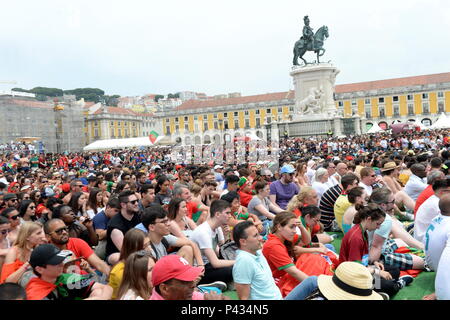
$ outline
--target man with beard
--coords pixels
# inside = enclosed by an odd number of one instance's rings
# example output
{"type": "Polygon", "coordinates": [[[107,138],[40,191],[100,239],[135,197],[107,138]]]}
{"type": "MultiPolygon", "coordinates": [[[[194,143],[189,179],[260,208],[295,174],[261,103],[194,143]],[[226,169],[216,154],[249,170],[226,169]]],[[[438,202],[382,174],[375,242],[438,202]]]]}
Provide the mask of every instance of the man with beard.
{"type": "Polygon", "coordinates": [[[293,182],[295,170],[291,165],[285,165],[280,169],[281,178],[278,180],[270,184],[270,193],[269,198],[273,204],[275,204],[284,210],[286,210],[287,205],[290,200],[299,192],[299,188],[296,183],[293,182]]]}
{"type": "MultiPolygon", "coordinates": [[[[90,265],[102,273],[106,276],[109,276],[110,269],[108,265],[98,257],[85,241],[81,239],[69,237],[68,228],[62,219],[51,219],[44,225],[44,229],[48,242],[54,245],[61,250],[70,250],[74,255],[76,259],[79,258],[85,259],[90,265]]],[[[77,262],[78,267],[80,267],[80,262],[77,262]]]]}

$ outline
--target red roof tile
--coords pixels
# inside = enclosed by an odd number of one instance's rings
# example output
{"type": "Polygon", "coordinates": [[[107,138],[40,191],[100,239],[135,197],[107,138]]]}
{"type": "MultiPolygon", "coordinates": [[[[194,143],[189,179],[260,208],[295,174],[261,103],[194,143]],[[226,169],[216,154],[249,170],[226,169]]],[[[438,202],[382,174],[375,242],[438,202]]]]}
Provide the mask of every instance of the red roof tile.
{"type": "Polygon", "coordinates": [[[335,93],[341,93],[376,90],[397,87],[412,86],[419,85],[424,85],[437,83],[450,82],[450,73],[439,73],[441,74],[436,74],[417,76],[391,79],[374,81],[355,83],[339,85],[335,85],[335,93]]]}
{"type": "Polygon", "coordinates": [[[263,94],[259,95],[238,97],[232,98],[217,99],[211,100],[188,100],[179,106],[174,110],[185,110],[202,108],[242,104],[255,103],[273,101],[277,101],[285,99],[294,99],[294,91],[289,91],[287,92],[283,92],[263,94]]]}

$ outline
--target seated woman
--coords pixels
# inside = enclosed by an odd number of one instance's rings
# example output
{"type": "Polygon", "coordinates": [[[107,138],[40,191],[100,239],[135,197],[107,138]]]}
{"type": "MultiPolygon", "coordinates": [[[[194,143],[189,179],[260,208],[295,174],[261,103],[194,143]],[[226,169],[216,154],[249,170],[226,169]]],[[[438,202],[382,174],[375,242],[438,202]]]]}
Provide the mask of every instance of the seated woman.
{"type": "Polygon", "coordinates": [[[264,181],[260,181],[255,184],[255,190],[256,194],[249,203],[247,207],[250,214],[254,214],[260,219],[264,226],[264,234],[267,234],[274,218],[277,213],[284,212],[281,208],[274,204],[269,200],[270,187],[268,183],[264,181]]]}
{"type": "Polygon", "coordinates": [[[203,188],[200,192],[200,199],[202,203],[206,206],[211,206],[212,201],[217,200],[216,194],[217,182],[208,180],[203,184],[203,188]]]}
{"type": "Polygon", "coordinates": [[[96,214],[103,210],[106,206],[106,203],[104,203],[104,199],[103,197],[102,190],[98,188],[92,188],[89,193],[89,194],[86,207],[86,213],[89,218],[92,219],[94,218],[96,214]]]}
{"type": "Polygon", "coordinates": [[[26,271],[31,270],[31,268],[28,262],[30,258],[32,250],[37,246],[44,243],[47,243],[47,241],[42,225],[36,222],[24,222],[21,226],[16,240],[13,247],[7,253],[2,269],[0,283],[8,282],[19,283],[19,282],[26,271]]]}
{"type": "Polygon", "coordinates": [[[148,248],[150,244],[150,240],[146,236],[144,232],[138,229],[131,229],[125,234],[122,248],[120,254],[119,261],[112,269],[109,276],[109,281],[108,285],[112,287],[113,289],[112,299],[116,299],[118,296],[119,288],[121,285],[123,279],[125,264],[125,262],[131,254],[144,249],[148,248]]]}
{"type": "Polygon", "coordinates": [[[226,201],[231,204],[231,212],[232,214],[229,219],[228,225],[232,228],[238,223],[247,220],[252,221],[260,233],[264,231],[264,228],[259,218],[254,214],[250,214],[247,209],[240,204],[240,199],[239,194],[235,191],[231,191],[221,197],[221,199],[226,201]]]}
{"type": "Polygon", "coordinates": [[[185,199],[180,198],[173,198],[170,202],[168,208],[168,217],[170,221],[169,229],[171,234],[177,237],[182,238],[189,238],[193,231],[197,226],[195,222],[187,216],[188,210],[185,199]]]}
{"type": "MultiPolygon", "coordinates": [[[[297,195],[292,198],[287,207],[287,211],[294,213],[297,217],[301,218],[303,208],[307,206],[318,206],[318,199],[317,192],[311,187],[303,187],[297,195]]],[[[316,236],[317,242],[324,243],[329,243],[333,241],[333,237],[321,231],[324,228],[320,222],[315,225],[314,232],[316,236]]]]}
{"type": "Polygon", "coordinates": [[[342,225],[344,234],[348,232],[352,226],[354,216],[356,213],[356,206],[359,205],[365,206],[367,203],[368,197],[366,192],[364,188],[360,187],[355,187],[348,192],[348,201],[352,204],[344,213],[342,225]]]}
{"type": "Polygon", "coordinates": [[[151,280],[152,278],[152,271],[155,264],[155,260],[149,252],[145,250],[140,250],[129,255],[125,262],[125,266],[123,272],[123,278],[118,291],[117,296],[117,300],[149,300],[153,288],[151,280]]]}
{"type": "Polygon", "coordinates": [[[295,178],[296,178],[298,183],[297,183],[300,188],[303,187],[309,186],[308,182],[308,178],[306,176],[307,168],[307,164],[304,162],[300,162],[296,167],[296,174],[295,178]]]}
{"type": "Polygon", "coordinates": [[[358,205],[356,213],[354,217],[354,226],[347,232],[342,240],[339,257],[339,264],[348,261],[354,261],[359,262],[366,266],[372,274],[376,274],[380,276],[380,288],[375,286],[375,290],[387,293],[390,296],[395,295],[399,290],[412,281],[412,276],[403,277],[399,280],[400,272],[398,268],[390,268],[383,266],[382,261],[376,261],[369,268],[369,249],[368,232],[373,231],[380,228],[385,219],[386,215],[376,204],[370,203],[366,206],[358,205]]]}
{"type": "Polygon", "coordinates": [[[311,242],[310,234],[303,226],[295,215],[290,212],[284,211],[277,214],[273,222],[273,229],[267,240],[263,246],[262,252],[266,258],[276,283],[284,297],[295,287],[309,276],[323,274],[332,275],[331,266],[323,256],[318,254],[299,253],[300,247],[307,245],[311,242]],[[301,234],[301,240],[296,230],[299,226],[301,234]]]}

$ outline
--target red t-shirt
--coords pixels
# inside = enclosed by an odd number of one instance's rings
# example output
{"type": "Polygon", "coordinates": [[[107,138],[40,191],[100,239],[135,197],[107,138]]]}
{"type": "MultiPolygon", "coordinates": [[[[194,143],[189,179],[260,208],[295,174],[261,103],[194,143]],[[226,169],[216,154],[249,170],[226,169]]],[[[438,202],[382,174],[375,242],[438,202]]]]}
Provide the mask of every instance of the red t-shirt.
{"type": "Polygon", "coordinates": [[[88,259],[94,252],[91,248],[84,240],[77,238],[69,238],[69,240],[67,244],[67,249],[73,252],[76,256],[76,258],[80,258],[82,257],[86,259],[88,259]]]}
{"type": "Polygon", "coordinates": [[[362,257],[369,253],[368,244],[367,231],[363,237],[362,230],[359,224],[355,225],[347,232],[342,240],[339,256],[339,264],[346,261],[362,261],[362,257]]]}
{"type": "Polygon", "coordinates": [[[434,195],[434,192],[432,188],[432,185],[430,185],[422,191],[418,197],[415,204],[414,213],[414,217],[416,217],[416,214],[420,206],[429,198],[433,195],[434,195]]]}
{"type": "Polygon", "coordinates": [[[253,196],[254,195],[243,192],[239,191],[238,193],[240,197],[240,202],[242,206],[247,207],[248,207],[249,202],[252,200],[253,196]]]}
{"type": "MultiPolygon", "coordinates": [[[[285,269],[295,265],[293,258],[289,256],[287,248],[284,244],[277,236],[273,234],[269,234],[268,239],[263,246],[262,252],[266,259],[272,272],[272,276],[278,284],[278,280],[286,274],[285,269]]],[[[294,238],[294,243],[296,243],[298,239],[298,234],[294,238]]]]}

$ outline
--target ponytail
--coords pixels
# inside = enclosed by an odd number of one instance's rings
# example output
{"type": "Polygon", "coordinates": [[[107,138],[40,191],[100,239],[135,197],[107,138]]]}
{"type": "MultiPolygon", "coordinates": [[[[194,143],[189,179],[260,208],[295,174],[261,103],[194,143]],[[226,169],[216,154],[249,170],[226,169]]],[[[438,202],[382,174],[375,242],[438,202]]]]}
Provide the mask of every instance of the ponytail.
{"type": "Polygon", "coordinates": [[[354,224],[358,224],[367,219],[367,218],[371,218],[372,221],[377,220],[378,220],[385,217],[386,215],[377,204],[371,203],[370,202],[367,206],[363,206],[359,205],[356,206],[357,213],[355,214],[353,222],[354,224]]]}

